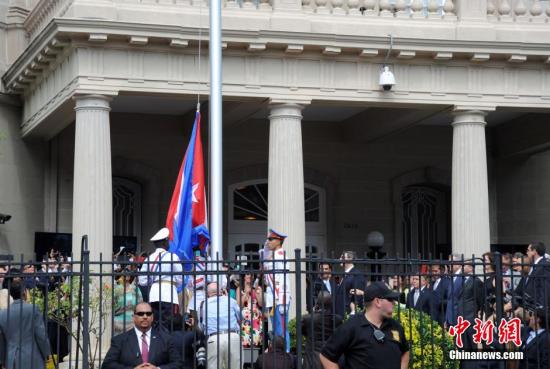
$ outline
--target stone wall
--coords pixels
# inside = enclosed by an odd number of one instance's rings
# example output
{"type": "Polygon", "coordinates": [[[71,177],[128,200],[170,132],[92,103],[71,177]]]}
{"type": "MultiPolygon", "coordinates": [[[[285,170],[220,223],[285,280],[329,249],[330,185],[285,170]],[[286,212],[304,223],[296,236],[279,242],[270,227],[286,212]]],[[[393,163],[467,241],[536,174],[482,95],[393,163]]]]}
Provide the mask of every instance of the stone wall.
{"type": "Polygon", "coordinates": [[[550,152],[543,152],[527,156],[518,156],[499,159],[496,166],[498,179],[498,224],[499,234],[498,240],[500,244],[527,244],[533,241],[543,241],[548,245],[550,241],[550,152]]]}
{"type": "Polygon", "coordinates": [[[0,224],[0,253],[7,253],[14,254],[18,260],[21,253],[27,258],[34,257],[34,231],[43,231],[44,213],[44,175],[43,168],[47,152],[45,143],[36,142],[26,142],[21,139],[19,127],[20,117],[20,109],[15,100],[10,99],[4,95],[0,95],[0,213],[8,214],[12,216],[11,220],[4,224],[0,224]]]}

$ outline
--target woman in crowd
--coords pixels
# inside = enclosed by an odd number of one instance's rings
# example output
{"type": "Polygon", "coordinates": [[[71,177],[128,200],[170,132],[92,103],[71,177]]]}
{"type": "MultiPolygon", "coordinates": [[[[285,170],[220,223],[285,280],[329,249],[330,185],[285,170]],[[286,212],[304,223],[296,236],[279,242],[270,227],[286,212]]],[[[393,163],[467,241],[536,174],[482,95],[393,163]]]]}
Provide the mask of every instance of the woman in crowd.
{"type": "Polygon", "coordinates": [[[241,329],[242,342],[244,347],[261,347],[263,341],[262,318],[262,306],[263,292],[261,287],[255,281],[254,275],[252,273],[248,273],[244,276],[242,284],[237,287],[236,293],[237,301],[241,309],[242,316],[241,329]]]}
{"type": "Polygon", "coordinates": [[[496,295],[495,272],[495,254],[491,252],[487,252],[482,255],[483,259],[483,263],[484,291],[484,299],[485,297],[484,306],[482,311],[487,319],[489,317],[494,313],[494,307],[496,295]]]}
{"type": "Polygon", "coordinates": [[[124,270],[121,276],[117,280],[117,284],[114,290],[114,323],[113,330],[114,334],[120,334],[133,327],[133,314],[134,308],[139,302],[143,301],[140,290],[139,289],[134,282],[135,276],[130,274],[127,270],[124,270]]]}

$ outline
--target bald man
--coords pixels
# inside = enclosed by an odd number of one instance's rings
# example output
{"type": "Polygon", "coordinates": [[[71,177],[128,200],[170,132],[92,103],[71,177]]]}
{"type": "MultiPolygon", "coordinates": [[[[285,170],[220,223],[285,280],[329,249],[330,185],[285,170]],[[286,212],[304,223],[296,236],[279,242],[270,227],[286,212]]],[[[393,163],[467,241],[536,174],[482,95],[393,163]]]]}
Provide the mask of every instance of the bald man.
{"type": "Polygon", "coordinates": [[[241,356],[240,331],[241,314],[240,309],[236,301],[228,296],[222,294],[217,283],[213,282],[207,286],[207,298],[202,305],[201,310],[201,323],[204,332],[207,338],[207,365],[208,369],[212,369],[241,368],[240,360],[241,356]]]}

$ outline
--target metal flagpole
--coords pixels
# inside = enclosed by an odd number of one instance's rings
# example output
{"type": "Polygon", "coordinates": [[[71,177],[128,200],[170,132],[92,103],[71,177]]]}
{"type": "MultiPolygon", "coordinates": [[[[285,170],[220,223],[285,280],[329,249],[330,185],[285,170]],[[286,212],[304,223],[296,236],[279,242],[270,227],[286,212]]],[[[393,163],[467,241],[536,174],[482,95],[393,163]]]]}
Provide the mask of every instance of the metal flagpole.
{"type": "Polygon", "coordinates": [[[211,225],[211,255],[215,257],[217,255],[221,260],[223,256],[223,189],[222,134],[222,84],[221,27],[221,0],[210,0],[210,40],[209,45],[210,67],[210,102],[209,106],[210,112],[210,173],[211,215],[210,219],[211,225]]]}

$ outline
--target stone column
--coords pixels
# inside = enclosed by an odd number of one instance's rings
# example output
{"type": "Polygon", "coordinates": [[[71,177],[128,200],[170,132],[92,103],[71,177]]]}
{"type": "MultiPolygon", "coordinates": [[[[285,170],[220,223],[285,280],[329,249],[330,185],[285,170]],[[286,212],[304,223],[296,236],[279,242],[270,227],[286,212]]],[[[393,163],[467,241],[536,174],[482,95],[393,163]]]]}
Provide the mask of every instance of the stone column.
{"type": "MultiPolygon", "coordinates": [[[[304,177],[302,143],[301,125],[303,102],[278,102],[272,101],[270,108],[269,165],[268,182],[268,226],[289,236],[283,244],[289,259],[294,259],[294,250],[299,247],[302,251],[302,257],[305,257],[305,221],[304,198],[304,177]]],[[[291,278],[293,300],[296,301],[297,292],[302,294],[302,310],[305,310],[305,278],[302,279],[302,292],[295,291],[295,278],[291,278]]],[[[291,311],[291,316],[294,316],[294,311],[291,311]]],[[[296,306],[293,302],[290,306],[296,306]]]]}
{"type": "Polygon", "coordinates": [[[99,260],[99,255],[103,252],[103,260],[112,260],[112,185],[111,152],[109,114],[110,108],[109,97],[98,95],[75,96],[76,104],[76,120],[74,166],[73,211],[73,254],[79,258],[80,254],[80,244],[82,235],[88,235],[91,260],[99,260]]]}
{"type": "Polygon", "coordinates": [[[479,256],[490,248],[490,233],[487,164],[485,130],[485,118],[486,112],[478,110],[465,110],[455,109],[453,127],[452,176],[452,243],[453,253],[464,254],[464,258],[470,258],[472,254],[479,256]]]}

